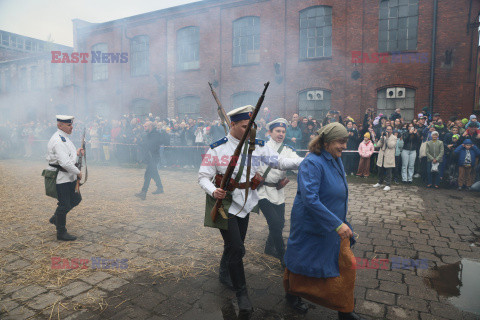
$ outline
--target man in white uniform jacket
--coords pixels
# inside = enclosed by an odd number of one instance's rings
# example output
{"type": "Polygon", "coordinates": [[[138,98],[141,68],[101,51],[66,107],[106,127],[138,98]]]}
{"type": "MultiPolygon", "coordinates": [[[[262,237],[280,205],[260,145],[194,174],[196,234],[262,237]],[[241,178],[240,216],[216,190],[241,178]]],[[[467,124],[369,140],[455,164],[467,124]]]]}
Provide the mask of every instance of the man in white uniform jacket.
{"type": "MultiPolygon", "coordinates": [[[[207,202],[228,197],[224,201],[224,206],[228,215],[228,220],[223,219],[219,214],[215,224],[211,221],[209,209],[205,213],[205,225],[219,228],[224,241],[224,250],[220,266],[220,281],[224,284],[232,287],[236,292],[240,312],[249,312],[253,309],[248,296],[242,258],[245,253],[244,241],[248,226],[249,214],[258,203],[259,198],[256,190],[249,190],[248,197],[245,203],[245,188],[247,164],[243,157],[237,162],[232,178],[237,178],[237,186],[233,191],[228,193],[217,186],[212,182],[217,174],[224,174],[237,146],[245,131],[254,108],[249,105],[234,110],[228,113],[231,120],[231,127],[228,135],[213,144],[204,157],[199,171],[198,182],[207,194],[207,202]],[[242,169],[241,176],[237,177],[238,171],[242,169]],[[245,168],[240,164],[245,161],[245,168]]],[[[282,157],[275,151],[265,145],[264,141],[256,139],[256,145],[252,155],[252,165],[249,180],[257,173],[262,163],[280,169],[297,169],[303,158],[290,159],[282,157]]]]}
{"type": "Polygon", "coordinates": [[[54,215],[49,219],[50,223],[55,224],[57,231],[57,240],[70,241],[76,240],[76,237],[67,233],[66,224],[66,216],[69,211],[80,203],[82,199],[80,193],[75,192],[76,181],[82,177],[81,171],[75,165],[78,154],[83,153],[83,149],[76,149],[73,143],[70,139],[70,135],[73,129],[73,116],[57,115],[57,126],[58,130],[53,134],[48,143],[47,148],[47,154],[46,159],[49,165],[47,169],[52,171],[59,170],[57,177],[56,184],[58,199],[58,206],[54,215]]]}

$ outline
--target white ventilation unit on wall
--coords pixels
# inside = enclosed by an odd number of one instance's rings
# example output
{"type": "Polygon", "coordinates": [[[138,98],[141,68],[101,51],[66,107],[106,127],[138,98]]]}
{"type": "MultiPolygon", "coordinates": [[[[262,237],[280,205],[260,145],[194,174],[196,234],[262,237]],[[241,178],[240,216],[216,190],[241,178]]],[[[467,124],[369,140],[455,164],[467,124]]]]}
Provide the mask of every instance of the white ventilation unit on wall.
{"type": "Polygon", "coordinates": [[[396,88],[387,88],[386,91],[386,98],[388,99],[392,98],[396,98],[396,88]]]}
{"type": "Polygon", "coordinates": [[[312,90],[307,92],[307,100],[323,100],[323,91],[321,90],[312,90]]]}
{"type": "Polygon", "coordinates": [[[401,87],[397,87],[396,90],[396,98],[405,98],[405,92],[406,94],[405,88],[401,87]]]}

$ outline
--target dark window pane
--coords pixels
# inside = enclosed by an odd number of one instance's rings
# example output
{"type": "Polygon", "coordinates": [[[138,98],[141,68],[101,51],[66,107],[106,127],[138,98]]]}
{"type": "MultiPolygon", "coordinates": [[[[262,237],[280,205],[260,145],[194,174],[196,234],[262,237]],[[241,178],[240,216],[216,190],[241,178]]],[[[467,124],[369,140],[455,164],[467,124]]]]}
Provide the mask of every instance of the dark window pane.
{"type": "Polygon", "coordinates": [[[329,46],[325,46],[324,49],[324,56],[327,57],[331,57],[332,55],[332,49],[331,45],[329,46]]]}
{"type": "Polygon", "coordinates": [[[417,48],[417,39],[415,38],[416,39],[411,39],[407,41],[407,49],[410,50],[416,50],[417,48]]]}
{"type": "Polygon", "coordinates": [[[398,28],[407,28],[407,18],[399,18],[398,21],[398,28]]]}
{"type": "Polygon", "coordinates": [[[408,34],[407,38],[410,39],[417,39],[417,29],[409,28],[408,30],[408,34]]]}
{"type": "Polygon", "coordinates": [[[389,27],[387,28],[390,30],[399,28],[398,27],[398,19],[390,19],[388,23],[389,27]]]}
{"type": "Polygon", "coordinates": [[[411,5],[409,6],[408,15],[410,16],[414,16],[418,15],[418,5],[411,5]]]}
{"type": "Polygon", "coordinates": [[[408,5],[409,1],[410,0],[399,0],[399,4],[400,6],[403,5],[408,5]]]}
{"type": "Polygon", "coordinates": [[[379,23],[379,29],[380,31],[385,30],[389,29],[388,28],[388,21],[390,20],[380,20],[379,23]]]}
{"type": "Polygon", "coordinates": [[[382,52],[386,52],[387,50],[387,42],[385,41],[379,41],[379,51],[382,52]]]}
{"type": "Polygon", "coordinates": [[[388,32],[386,31],[380,31],[379,36],[379,41],[387,41],[388,39],[388,32]]]}
{"type": "Polygon", "coordinates": [[[407,29],[399,29],[398,32],[398,40],[403,40],[407,39],[407,29]]]}
{"type": "Polygon", "coordinates": [[[332,33],[332,27],[325,27],[327,28],[323,28],[323,35],[326,37],[331,37],[332,33]]]}
{"type": "Polygon", "coordinates": [[[388,37],[389,41],[396,40],[397,40],[397,30],[390,30],[388,33],[388,37]]]}
{"type": "Polygon", "coordinates": [[[389,0],[388,3],[389,7],[393,7],[398,6],[398,0],[389,0]]]}
{"type": "Polygon", "coordinates": [[[408,15],[409,7],[407,6],[401,6],[400,5],[399,10],[398,16],[401,17],[407,17],[408,15]]]}
{"type": "Polygon", "coordinates": [[[389,18],[397,18],[398,16],[398,7],[393,7],[391,8],[390,9],[389,14],[389,18]]]}
{"type": "Polygon", "coordinates": [[[398,43],[398,47],[397,47],[399,51],[402,51],[407,50],[407,44],[406,40],[399,40],[398,43]]]}
{"type": "Polygon", "coordinates": [[[389,13],[388,7],[383,7],[385,8],[380,8],[380,12],[379,15],[380,19],[387,19],[388,17],[388,11],[389,13]]]}

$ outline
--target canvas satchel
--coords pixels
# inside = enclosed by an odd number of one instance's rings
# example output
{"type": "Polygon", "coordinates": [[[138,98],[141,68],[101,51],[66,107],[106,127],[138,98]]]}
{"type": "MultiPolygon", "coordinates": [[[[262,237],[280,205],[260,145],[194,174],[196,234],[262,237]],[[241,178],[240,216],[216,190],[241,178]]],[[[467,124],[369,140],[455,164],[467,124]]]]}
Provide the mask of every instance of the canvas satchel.
{"type": "Polygon", "coordinates": [[[54,170],[54,171],[45,169],[42,173],[42,176],[44,176],[45,184],[45,189],[46,195],[56,199],[58,199],[57,191],[56,186],[57,174],[58,176],[59,169],[54,170]]]}
{"type": "Polygon", "coordinates": [[[283,283],[286,292],[306,299],[312,302],[330,309],[347,313],[352,312],[354,308],[354,289],[355,285],[356,271],[352,263],[355,259],[354,255],[350,248],[350,239],[343,239],[341,244],[338,263],[340,276],[328,278],[320,278],[310,277],[293,273],[286,269],[285,270],[283,283]]]}

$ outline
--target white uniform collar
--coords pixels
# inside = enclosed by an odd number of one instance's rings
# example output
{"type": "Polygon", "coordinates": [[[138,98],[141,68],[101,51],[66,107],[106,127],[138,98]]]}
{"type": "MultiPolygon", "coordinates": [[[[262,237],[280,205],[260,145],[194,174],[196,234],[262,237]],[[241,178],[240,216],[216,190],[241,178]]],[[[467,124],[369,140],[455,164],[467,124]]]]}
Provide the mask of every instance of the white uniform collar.
{"type": "Polygon", "coordinates": [[[63,136],[65,136],[69,138],[71,135],[66,133],[66,132],[63,131],[59,129],[57,129],[57,133],[63,136]]]}
{"type": "Polygon", "coordinates": [[[227,136],[228,140],[228,141],[232,141],[233,143],[237,144],[241,141],[238,139],[237,139],[234,137],[233,137],[229,132],[227,136]]]}

